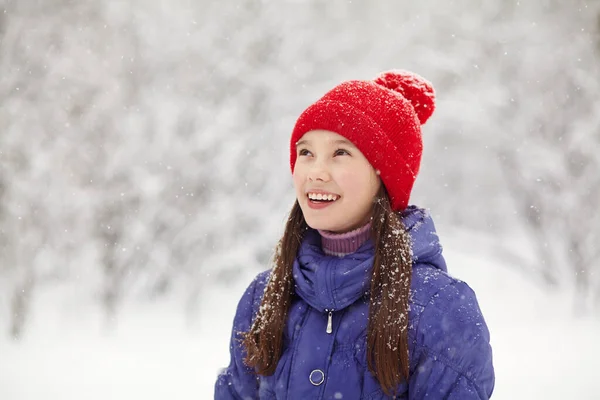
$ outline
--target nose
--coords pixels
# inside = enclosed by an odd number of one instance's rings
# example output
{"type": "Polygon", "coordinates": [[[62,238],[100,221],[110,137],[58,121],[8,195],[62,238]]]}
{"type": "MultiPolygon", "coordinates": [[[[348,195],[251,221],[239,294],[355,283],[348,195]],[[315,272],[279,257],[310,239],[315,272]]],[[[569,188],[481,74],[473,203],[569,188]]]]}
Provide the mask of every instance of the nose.
{"type": "Polygon", "coordinates": [[[308,172],[307,177],[309,181],[321,181],[326,182],[330,180],[330,176],[329,172],[322,162],[315,162],[313,164],[308,172]]]}

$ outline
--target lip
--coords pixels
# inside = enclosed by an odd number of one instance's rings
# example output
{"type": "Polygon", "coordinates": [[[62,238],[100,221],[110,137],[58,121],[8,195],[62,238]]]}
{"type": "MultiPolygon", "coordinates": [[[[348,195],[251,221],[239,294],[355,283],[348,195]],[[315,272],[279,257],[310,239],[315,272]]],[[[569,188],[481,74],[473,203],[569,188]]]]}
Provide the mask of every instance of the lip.
{"type": "Polygon", "coordinates": [[[323,209],[330,206],[337,201],[317,203],[309,199],[307,199],[307,203],[310,208],[316,210],[323,209]]]}

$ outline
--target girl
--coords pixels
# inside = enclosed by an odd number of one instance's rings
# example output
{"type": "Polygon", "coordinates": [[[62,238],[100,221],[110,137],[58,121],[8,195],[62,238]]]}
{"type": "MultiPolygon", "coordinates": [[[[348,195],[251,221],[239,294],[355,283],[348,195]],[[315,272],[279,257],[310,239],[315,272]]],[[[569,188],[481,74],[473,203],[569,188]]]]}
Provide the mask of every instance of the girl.
{"type": "Polygon", "coordinates": [[[441,247],[429,212],[407,204],[419,169],[422,151],[421,127],[434,111],[434,91],[430,83],[419,76],[405,71],[389,71],[372,81],[347,81],[335,87],[301,114],[292,132],[290,158],[297,198],[274,256],[273,268],[258,275],[241,298],[234,321],[230,349],[232,362],[219,376],[215,386],[215,399],[489,399],[494,385],[494,374],[488,330],[474,294],[467,284],[447,274],[441,247]]]}

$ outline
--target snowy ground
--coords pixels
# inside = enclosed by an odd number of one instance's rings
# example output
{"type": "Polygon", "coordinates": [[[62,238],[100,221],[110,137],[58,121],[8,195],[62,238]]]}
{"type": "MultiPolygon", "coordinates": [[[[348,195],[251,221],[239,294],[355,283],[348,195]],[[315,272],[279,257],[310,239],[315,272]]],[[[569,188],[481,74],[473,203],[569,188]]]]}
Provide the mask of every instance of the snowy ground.
{"type": "MultiPolygon", "coordinates": [[[[218,369],[228,363],[228,342],[234,308],[250,276],[235,287],[213,289],[200,312],[205,317],[192,324],[186,322],[176,302],[162,302],[157,305],[130,306],[125,309],[111,332],[101,329],[99,316],[93,313],[81,314],[75,304],[60,312],[55,309],[63,302],[51,293],[38,298],[28,333],[20,343],[13,343],[4,338],[0,339],[0,400],[141,399],[212,399],[213,385],[218,369]]],[[[467,238],[456,235],[444,241],[447,261],[452,272],[466,281],[475,289],[492,333],[497,382],[493,399],[600,399],[598,372],[600,365],[600,321],[587,317],[572,317],[569,299],[562,295],[548,293],[523,280],[523,275],[488,259],[484,246],[468,253],[460,244],[469,242],[467,238]]]]}

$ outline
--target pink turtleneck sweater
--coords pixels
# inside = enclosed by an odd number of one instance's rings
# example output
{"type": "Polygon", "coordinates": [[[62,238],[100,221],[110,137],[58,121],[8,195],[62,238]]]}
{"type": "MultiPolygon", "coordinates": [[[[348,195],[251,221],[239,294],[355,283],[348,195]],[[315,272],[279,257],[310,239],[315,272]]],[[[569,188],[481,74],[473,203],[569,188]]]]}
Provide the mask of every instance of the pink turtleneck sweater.
{"type": "Polygon", "coordinates": [[[365,226],[345,233],[339,234],[328,231],[318,230],[322,239],[322,249],[325,254],[341,257],[354,252],[369,239],[370,235],[371,221],[365,225],[365,226]]]}

